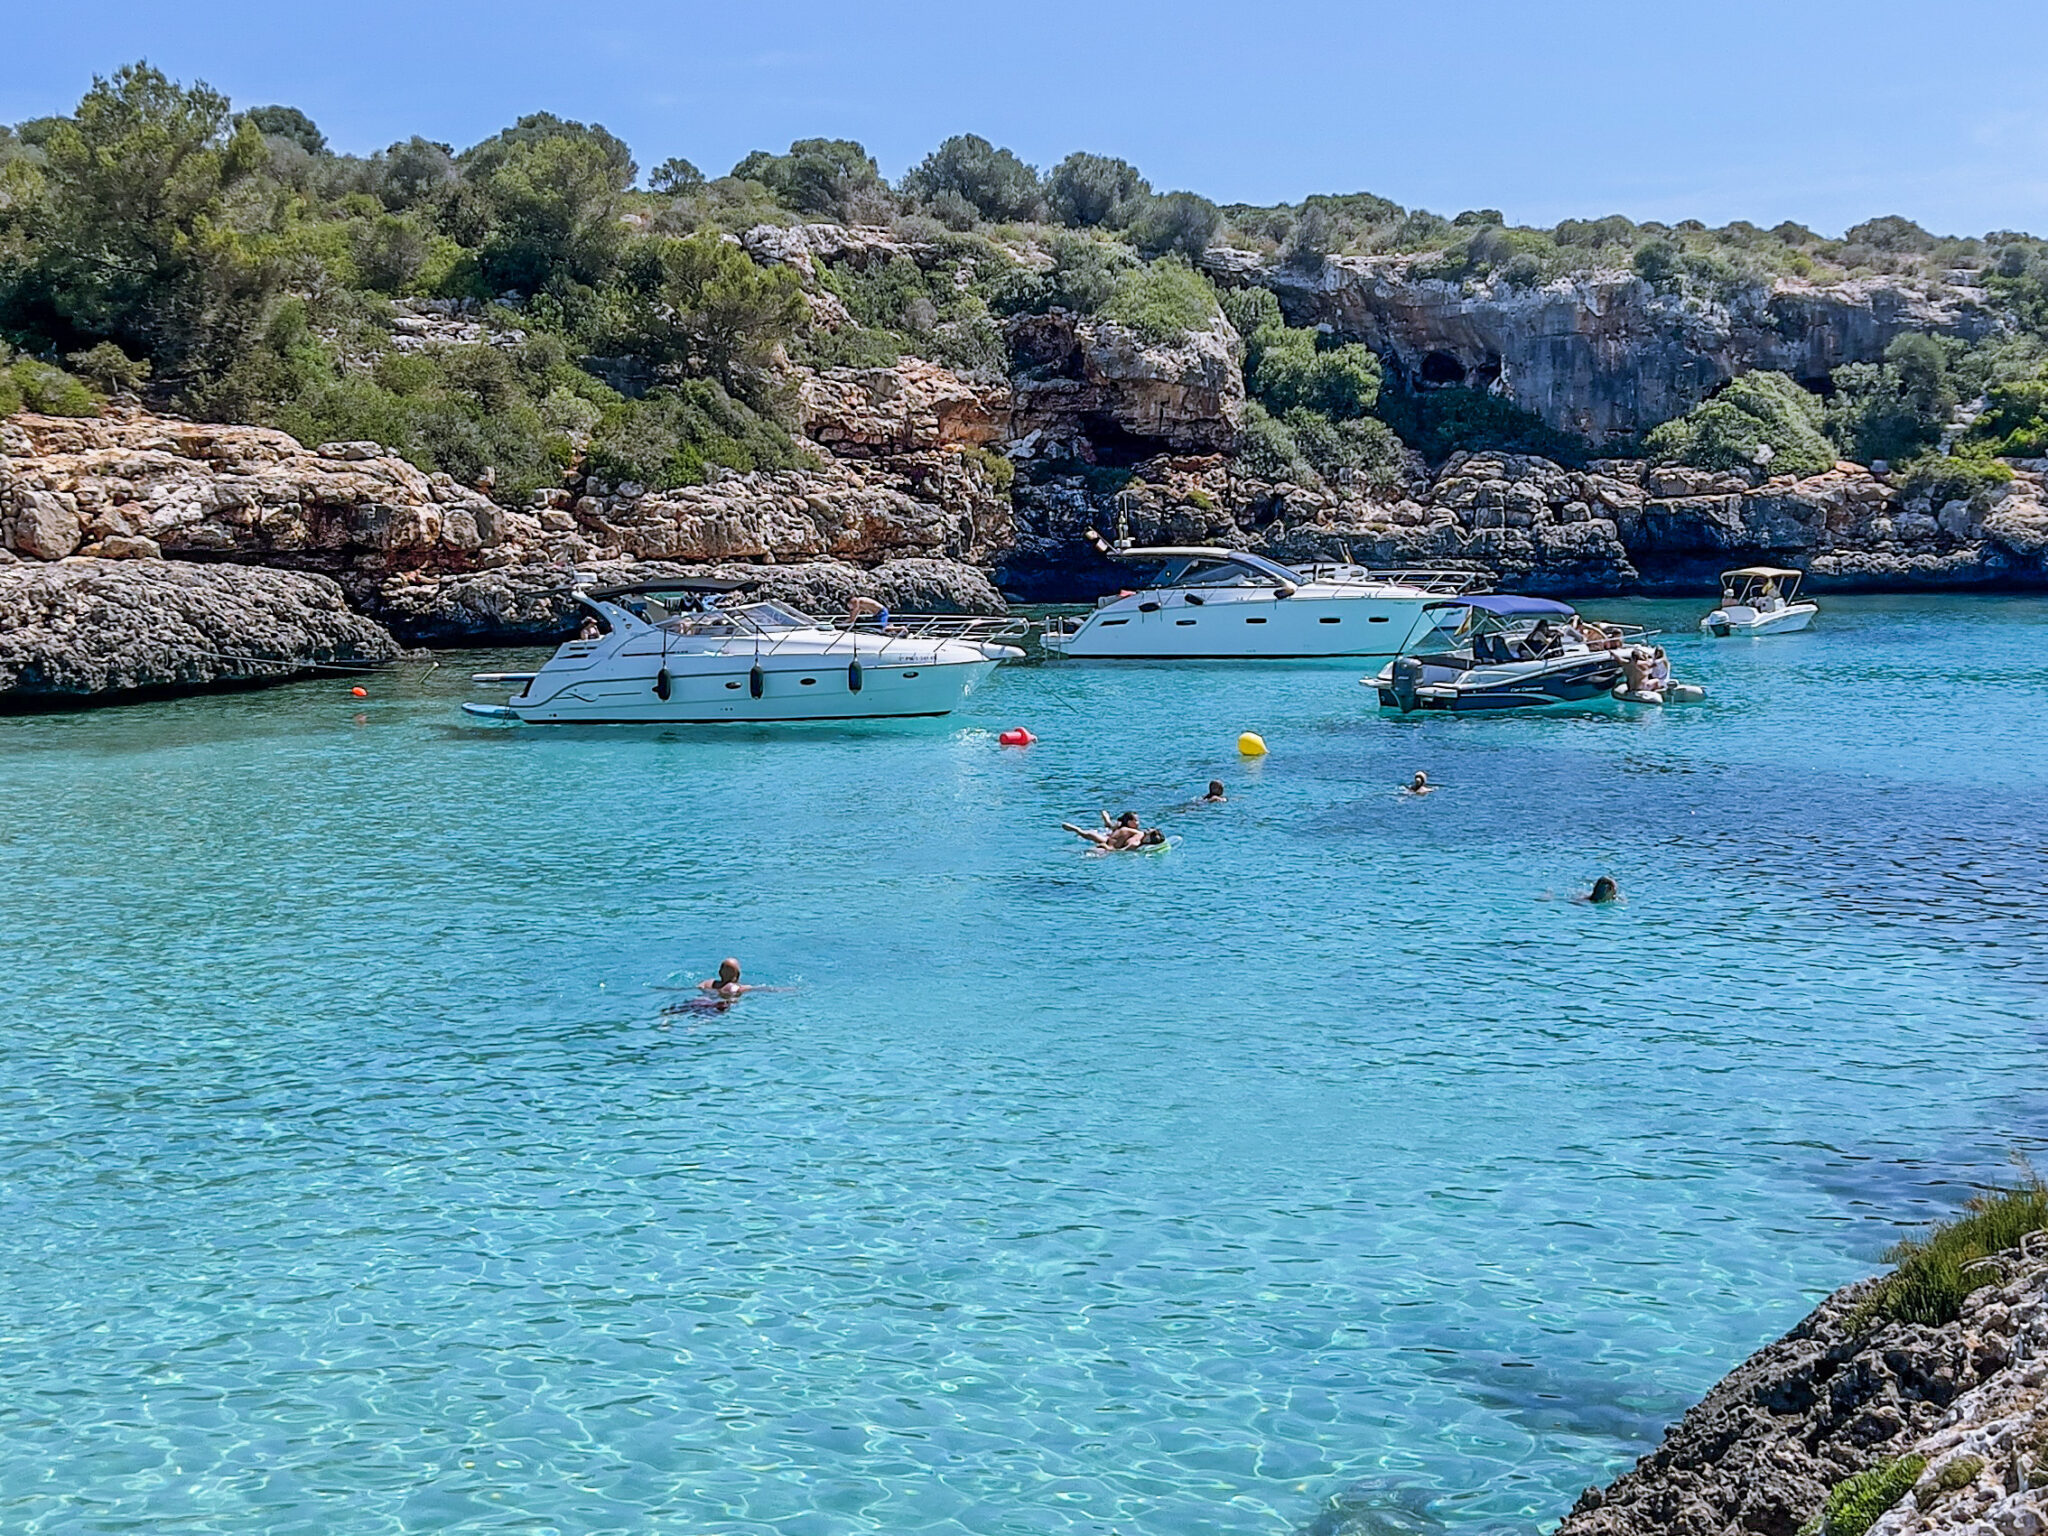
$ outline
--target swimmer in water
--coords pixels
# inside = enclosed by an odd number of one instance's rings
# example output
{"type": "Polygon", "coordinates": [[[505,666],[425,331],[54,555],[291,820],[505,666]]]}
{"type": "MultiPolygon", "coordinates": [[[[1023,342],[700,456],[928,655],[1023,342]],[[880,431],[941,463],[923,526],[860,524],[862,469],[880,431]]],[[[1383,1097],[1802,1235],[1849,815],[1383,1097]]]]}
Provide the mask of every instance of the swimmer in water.
{"type": "Polygon", "coordinates": [[[1589,894],[1581,900],[1589,904],[1607,904],[1617,901],[1620,895],[1617,884],[1613,878],[1604,875],[1595,879],[1589,894]]]}
{"type": "Polygon", "coordinates": [[[741,982],[741,964],[734,958],[727,958],[720,963],[716,978],[698,982],[698,990],[721,1000],[734,1000],[747,993],[762,989],[741,982]]]}
{"type": "Polygon", "coordinates": [[[1404,788],[1403,793],[1415,796],[1423,796],[1433,792],[1436,787],[1428,783],[1426,772],[1417,771],[1411,780],[1404,788]]]}
{"type": "Polygon", "coordinates": [[[1225,803],[1227,799],[1224,785],[1221,781],[1211,780],[1206,793],[1198,802],[1205,804],[1225,803]]]}

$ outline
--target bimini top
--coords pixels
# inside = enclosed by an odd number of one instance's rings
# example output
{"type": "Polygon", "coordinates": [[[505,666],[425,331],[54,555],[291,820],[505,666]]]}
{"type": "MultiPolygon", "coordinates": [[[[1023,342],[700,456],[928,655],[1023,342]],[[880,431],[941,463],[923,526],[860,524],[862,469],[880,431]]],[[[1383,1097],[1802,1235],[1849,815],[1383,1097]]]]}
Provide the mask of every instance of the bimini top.
{"type": "Polygon", "coordinates": [[[1770,579],[1800,579],[1805,573],[1798,570],[1757,566],[1733,569],[1722,573],[1723,581],[1736,577],[1770,579]]]}
{"type": "Polygon", "coordinates": [[[1497,617],[1574,617],[1576,611],[1567,604],[1544,598],[1509,594],[1467,596],[1428,604],[1429,609],[1460,607],[1475,609],[1497,617]]]}
{"type": "Polygon", "coordinates": [[[760,584],[753,579],[704,578],[668,578],[611,587],[585,589],[578,594],[598,601],[614,601],[622,597],[668,593],[723,594],[749,590],[760,584]]]}

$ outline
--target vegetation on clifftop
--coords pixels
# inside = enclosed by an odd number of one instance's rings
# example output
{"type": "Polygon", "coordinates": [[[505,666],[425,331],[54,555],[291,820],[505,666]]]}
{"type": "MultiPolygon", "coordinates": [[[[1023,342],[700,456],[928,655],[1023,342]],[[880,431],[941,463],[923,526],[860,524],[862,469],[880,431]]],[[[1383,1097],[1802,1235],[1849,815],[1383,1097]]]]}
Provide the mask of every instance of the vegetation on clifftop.
{"type": "Polygon", "coordinates": [[[0,345],[0,407],[91,411],[98,396],[137,387],[194,414],[280,425],[309,440],[374,436],[421,464],[511,495],[557,483],[570,463],[631,465],[661,481],[792,462],[786,365],[887,365],[909,353],[982,377],[1006,371],[1005,318],[1055,308],[1118,320],[1155,344],[1210,323],[1220,302],[1247,343],[1247,455],[1259,471],[1305,479],[1390,475],[1406,444],[1434,461],[1459,448],[1513,448],[1570,460],[1585,446],[1480,390],[1390,388],[1365,348],[1285,325],[1264,289],[1217,293],[1199,263],[1219,243],[1311,269],[1333,256],[1396,257],[1411,274],[1497,289],[1598,272],[1631,276],[1689,306],[1734,302],[1760,282],[1869,276],[1971,284],[2008,324],[1988,345],[1904,337],[1881,362],[1838,369],[1826,402],[1755,375],[1652,435],[1649,451],[1695,463],[1777,471],[1818,467],[1839,453],[1987,484],[1993,457],[2048,453],[2048,242],[2014,232],[1939,238],[1898,217],[1871,219],[1830,240],[1802,227],[1637,223],[1618,215],[1527,229],[1486,208],[1446,216],[1359,193],[1223,208],[1191,190],[1158,190],[1127,160],[1079,150],[1042,174],[1010,150],[970,134],[946,139],[892,186],[860,143],[818,137],[748,154],[721,177],[672,156],[644,176],[629,147],[603,127],[534,112],[466,150],[412,136],[367,155],[339,152],[306,113],[280,104],[237,110],[222,94],[137,64],[95,81],[72,114],[0,127],[0,345]],[[731,237],[754,226],[809,221],[879,225],[900,255],[811,261],[809,270],[749,256],[731,237]],[[1928,464],[1957,405],[1989,391],[1988,408],[1959,440],[1965,469],[1928,464]],[[396,333],[424,311],[446,321],[430,350],[402,347],[396,333]],[[653,395],[631,407],[612,384],[653,395]]]}

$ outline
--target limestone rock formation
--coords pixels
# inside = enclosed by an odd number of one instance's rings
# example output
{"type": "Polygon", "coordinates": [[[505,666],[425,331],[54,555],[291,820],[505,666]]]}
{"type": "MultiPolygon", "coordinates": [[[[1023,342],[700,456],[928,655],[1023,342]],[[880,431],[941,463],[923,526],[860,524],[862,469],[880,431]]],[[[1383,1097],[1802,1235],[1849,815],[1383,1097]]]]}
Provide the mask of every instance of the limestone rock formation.
{"type": "Polygon", "coordinates": [[[1754,369],[1780,370],[1804,380],[1821,379],[1842,363],[1876,361],[1893,338],[1907,330],[1975,338],[1991,333],[1997,322],[1969,289],[1920,287],[1885,277],[1818,285],[1790,279],[1743,287],[1714,302],[1660,291],[1629,271],[1594,272],[1537,286],[1514,286],[1502,279],[1468,283],[1427,276],[1427,259],[1413,256],[1328,257],[1316,266],[1265,263],[1243,251],[1210,252],[1205,265],[1222,280],[1270,286],[1292,324],[1324,326],[1381,354],[1392,372],[1411,388],[1451,383],[1495,390],[1552,425],[1598,442],[1625,437],[1683,413],[1733,376],[1754,369]]]}
{"type": "Polygon", "coordinates": [[[1846,1326],[1872,1285],[1863,1281],[1834,1293],[1792,1331],[1736,1368],[1638,1464],[1604,1490],[1588,1489],[1557,1531],[1560,1536],[1794,1536],[1820,1508],[1830,1486],[1907,1453],[1924,1456],[1928,1464],[1917,1488],[1873,1528],[1873,1536],[1956,1530],[1978,1536],[2037,1536],[2048,1527],[2048,1249],[2037,1233],[2032,1248],[1999,1257],[2003,1280],[1970,1295],[1957,1322],[1940,1327],[1888,1323],[1861,1335],[1846,1326]]]}
{"type": "Polygon", "coordinates": [[[356,593],[357,606],[408,643],[439,646],[557,642],[574,632],[580,610],[569,593],[575,577],[588,577],[593,585],[615,585],[693,574],[757,581],[757,591],[819,617],[843,613],[854,594],[878,598],[898,613],[1002,614],[1008,608],[984,572],[970,565],[927,558],[907,558],[867,568],[833,560],[769,566],[744,564],[685,565],[668,562],[612,561],[575,567],[527,565],[456,574],[413,573],[391,578],[356,593]]]}
{"type": "Polygon", "coordinates": [[[1006,386],[979,386],[951,372],[915,358],[905,357],[895,367],[841,368],[802,372],[799,384],[805,436],[837,455],[856,457],[933,451],[956,446],[986,446],[1009,438],[1010,396],[1006,386]]]}
{"type": "Polygon", "coordinates": [[[17,562],[0,566],[0,706],[17,707],[88,702],[105,697],[273,681],[301,674],[320,664],[381,664],[398,658],[399,646],[379,624],[349,611],[335,582],[315,575],[248,567],[174,561],[71,558],[50,562],[17,562]]]}
{"type": "Polygon", "coordinates": [[[1152,343],[1124,325],[1054,312],[1013,318],[1006,331],[1013,358],[1012,456],[1028,458],[1057,448],[1083,460],[1123,462],[1158,452],[1216,452],[1234,448],[1245,399],[1242,375],[1243,343],[1227,320],[1218,313],[1207,327],[1167,343],[1152,343]]]}
{"type": "Polygon", "coordinates": [[[14,551],[43,561],[83,552],[111,556],[163,555],[310,570],[335,576],[351,596],[374,608],[387,585],[505,569],[638,559],[695,562],[841,560],[867,566],[920,558],[986,560],[1013,536],[1010,509],[983,460],[958,450],[992,428],[983,397],[939,370],[907,371],[900,395],[855,376],[820,379],[820,398],[834,401],[831,418],[874,456],[855,459],[824,457],[812,468],[738,475],[671,491],[592,484],[581,498],[550,492],[525,509],[506,508],[442,475],[427,475],[373,443],[332,443],[310,451],[283,433],[259,428],[190,423],[140,414],[95,421],[20,415],[0,424],[0,536],[14,551]]]}

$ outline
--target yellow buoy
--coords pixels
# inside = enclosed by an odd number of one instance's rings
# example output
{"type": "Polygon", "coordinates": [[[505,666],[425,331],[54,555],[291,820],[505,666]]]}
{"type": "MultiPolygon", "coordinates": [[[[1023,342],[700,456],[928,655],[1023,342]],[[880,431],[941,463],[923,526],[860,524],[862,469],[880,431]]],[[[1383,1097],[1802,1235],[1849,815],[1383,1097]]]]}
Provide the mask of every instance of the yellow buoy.
{"type": "Polygon", "coordinates": [[[1258,757],[1266,755],[1268,750],[1263,738],[1254,732],[1244,732],[1237,738],[1237,747],[1241,755],[1248,757],[1258,757]]]}

